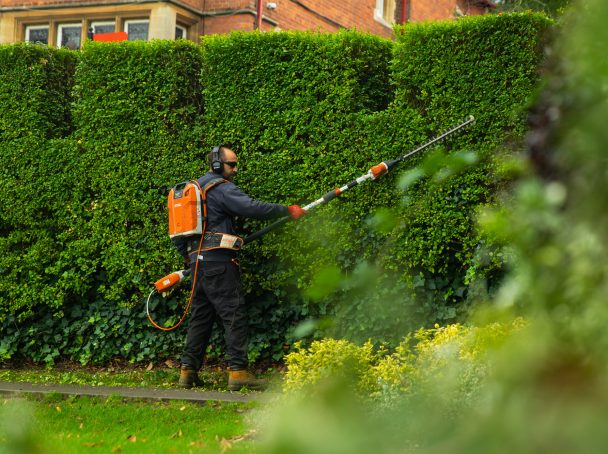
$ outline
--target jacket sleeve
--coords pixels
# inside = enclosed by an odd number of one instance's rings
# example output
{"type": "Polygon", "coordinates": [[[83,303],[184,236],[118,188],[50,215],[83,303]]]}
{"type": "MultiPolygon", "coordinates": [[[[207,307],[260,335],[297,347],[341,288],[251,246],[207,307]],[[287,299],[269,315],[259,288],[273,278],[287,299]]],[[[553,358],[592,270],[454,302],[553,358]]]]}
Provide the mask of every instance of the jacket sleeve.
{"type": "Polygon", "coordinates": [[[285,216],[289,214],[287,206],[279,204],[265,202],[253,199],[241,191],[238,187],[230,183],[224,185],[222,193],[222,202],[226,211],[232,216],[260,219],[270,219],[278,217],[285,216]]]}

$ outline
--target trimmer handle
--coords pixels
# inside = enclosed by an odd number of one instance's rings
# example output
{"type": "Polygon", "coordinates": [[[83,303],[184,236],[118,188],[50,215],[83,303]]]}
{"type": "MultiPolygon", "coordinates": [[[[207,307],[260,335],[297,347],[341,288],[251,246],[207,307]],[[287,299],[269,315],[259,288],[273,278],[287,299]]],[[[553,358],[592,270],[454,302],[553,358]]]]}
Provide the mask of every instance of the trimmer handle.
{"type": "Polygon", "coordinates": [[[171,288],[180,283],[191,273],[189,269],[184,269],[172,273],[156,281],[154,285],[157,292],[160,294],[164,293],[170,290],[171,288]]]}

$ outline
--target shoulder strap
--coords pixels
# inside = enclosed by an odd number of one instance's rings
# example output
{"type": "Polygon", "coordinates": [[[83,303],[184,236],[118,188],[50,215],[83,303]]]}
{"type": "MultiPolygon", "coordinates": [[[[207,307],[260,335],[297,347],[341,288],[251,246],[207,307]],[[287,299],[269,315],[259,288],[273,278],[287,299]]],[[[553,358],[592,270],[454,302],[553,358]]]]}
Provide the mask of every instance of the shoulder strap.
{"type": "Polygon", "coordinates": [[[203,224],[201,242],[202,246],[202,239],[206,233],[207,219],[207,192],[214,187],[222,183],[228,182],[226,179],[220,178],[215,178],[207,182],[201,189],[201,187],[197,180],[192,180],[193,184],[195,184],[199,190],[201,194],[202,210],[202,218],[203,224]]]}
{"type": "Polygon", "coordinates": [[[222,178],[214,178],[205,184],[201,189],[197,183],[197,185],[201,190],[202,195],[205,199],[206,197],[206,192],[219,184],[227,182],[228,181],[222,178]]]}

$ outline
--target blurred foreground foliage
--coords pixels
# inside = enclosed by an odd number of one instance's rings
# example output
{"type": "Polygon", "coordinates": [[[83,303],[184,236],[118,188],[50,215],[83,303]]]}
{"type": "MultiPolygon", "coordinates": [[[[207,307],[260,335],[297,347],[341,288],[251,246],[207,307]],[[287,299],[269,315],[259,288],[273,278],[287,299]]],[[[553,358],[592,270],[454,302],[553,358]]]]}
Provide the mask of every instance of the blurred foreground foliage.
{"type": "MultiPolygon", "coordinates": [[[[501,241],[509,270],[495,297],[480,303],[462,331],[483,332],[493,326],[508,326],[521,316],[525,323],[496,344],[488,343],[482,356],[469,355],[475,348],[466,348],[449,334],[462,328],[446,327],[419,341],[417,345],[433,347],[424,351],[403,350],[407,361],[396,363],[402,387],[412,392],[393,395],[388,406],[358,400],[363,374],[345,373],[315,388],[315,394],[302,394],[276,409],[270,423],[264,452],[313,452],[317,453],[392,452],[525,452],[602,452],[608,443],[605,421],[608,414],[608,308],[605,303],[608,283],[607,239],[608,203],[604,193],[608,170],[608,129],[604,124],[608,114],[608,64],[602,44],[608,39],[608,4],[602,0],[577,1],[564,21],[563,38],[551,50],[543,87],[530,111],[530,128],[524,160],[507,165],[524,169],[516,185],[504,193],[503,207],[481,210],[478,219],[483,230],[501,241]],[[414,390],[408,388],[412,374],[430,378],[414,390]],[[469,357],[480,360],[473,373],[465,365],[469,357]],[[401,364],[415,365],[414,369],[400,368],[401,364]]],[[[320,350],[314,348],[300,353],[287,376],[304,384],[330,372],[332,361],[315,366],[320,350]]],[[[361,356],[351,355],[351,364],[372,364],[371,351],[363,347],[361,356]]],[[[301,385],[288,381],[287,388],[296,390],[301,385]]],[[[346,348],[335,346],[331,349],[338,354],[346,348]]],[[[373,387],[383,382],[377,376],[373,387]]]]}

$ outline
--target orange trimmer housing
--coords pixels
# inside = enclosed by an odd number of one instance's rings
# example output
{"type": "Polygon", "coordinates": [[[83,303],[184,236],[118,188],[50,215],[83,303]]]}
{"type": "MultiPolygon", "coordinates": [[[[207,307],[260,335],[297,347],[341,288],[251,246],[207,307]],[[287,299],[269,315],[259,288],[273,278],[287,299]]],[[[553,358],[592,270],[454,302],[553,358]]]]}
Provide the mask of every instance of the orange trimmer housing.
{"type": "Polygon", "coordinates": [[[154,285],[156,290],[159,294],[166,292],[172,288],[175,285],[179,283],[189,274],[189,270],[181,270],[172,273],[156,281],[154,285]]]}
{"type": "Polygon", "coordinates": [[[204,223],[202,208],[201,192],[199,186],[194,182],[185,182],[177,185],[171,189],[168,198],[169,226],[169,234],[170,238],[193,235],[199,235],[203,233],[204,223]]]}

